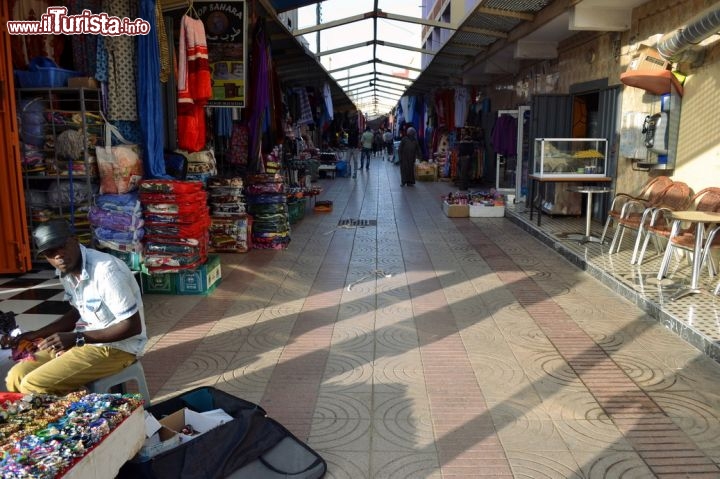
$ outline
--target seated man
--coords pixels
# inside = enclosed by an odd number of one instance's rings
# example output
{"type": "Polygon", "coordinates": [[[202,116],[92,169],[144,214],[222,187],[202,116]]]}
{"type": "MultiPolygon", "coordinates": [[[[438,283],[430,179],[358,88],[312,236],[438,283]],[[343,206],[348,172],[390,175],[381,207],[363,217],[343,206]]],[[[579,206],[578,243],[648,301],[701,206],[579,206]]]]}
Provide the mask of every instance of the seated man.
{"type": "Polygon", "coordinates": [[[54,322],[35,331],[24,332],[16,338],[15,344],[32,342],[37,346],[30,357],[15,364],[6,375],[7,391],[25,393],[42,393],[63,395],[80,389],[94,380],[114,374],[132,364],[143,351],[147,340],[140,288],[127,265],[112,255],[84,247],[73,237],[68,223],[63,220],[52,220],[38,226],[32,234],[38,250],[56,270],[72,309],[54,322]]]}

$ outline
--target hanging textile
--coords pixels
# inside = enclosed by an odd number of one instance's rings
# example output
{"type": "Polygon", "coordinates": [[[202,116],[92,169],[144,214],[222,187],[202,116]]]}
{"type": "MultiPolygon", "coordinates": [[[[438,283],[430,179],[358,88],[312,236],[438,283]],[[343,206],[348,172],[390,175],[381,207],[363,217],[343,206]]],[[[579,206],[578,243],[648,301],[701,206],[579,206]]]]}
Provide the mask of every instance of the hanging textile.
{"type": "Polygon", "coordinates": [[[325,82],[323,86],[323,96],[326,113],[326,119],[332,121],[334,117],[333,110],[334,106],[333,105],[331,91],[328,82],[325,82]]]}
{"type": "Polygon", "coordinates": [[[252,93],[248,101],[250,111],[248,123],[249,135],[249,141],[248,172],[262,172],[264,168],[261,145],[262,137],[262,128],[270,99],[269,66],[271,59],[269,48],[267,41],[263,19],[259,18],[256,23],[252,49],[251,84],[252,93]]]}
{"type": "Polygon", "coordinates": [[[322,97],[322,93],[318,91],[313,87],[306,87],[306,90],[312,114],[313,119],[313,123],[318,123],[320,120],[320,111],[324,102],[322,97]]]}
{"type": "Polygon", "coordinates": [[[410,97],[406,96],[402,96],[400,100],[400,104],[402,108],[403,118],[406,123],[410,123],[412,120],[412,113],[410,110],[410,97]]]}
{"type": "Polygon", "coordinates": [[[437,127],[442,127],[450,130],[454,129],[455,122],[454,119],[454,90],[442,89],[436,91],[433,100],[437,118],[437,127]]]}
{"type": "Polygon", "coordinates": [[[284,121],[286,113],[284,104],[282,98],[282,88],[277,71],[271,63],[271,96],[270,98],[272,115],[271,134],[272,144],[271,149],[278,145],[282,144],[285,134],[284,121]]]}
{"type": "MultiPolygon", "coordinates": [[[[135,37],[126,35],[104,36],[104,42],[108,57],[107,67],[108,71],[109,106],[107,117],[111,120],[120,120],[137,121],[137,95],[138,87],[136,81],[136,48],[135,37]]],[[[129,0],[103,0],[102,9],[110,15],[120,18],[137,18],[132,6],[136,3],[129,0]]]]}
{"type": "Polygon", "coordinates": [[[247,126],[235,123],[232,128],[226,159],[229,164],[240,166],[246,166],[248,162],[249,131],[247,126]]]}
{"type": "Polygon", "coordinates": [[[456,87],[454,91],[454,111],[455,115],[454,119],[456,128],[461,128],[465,127],[468,111],[469,97],[467,88],[463,87],[456,87]]]}
{"type": "Polygon", "coordinates": [[[436,90],[434,97],[434,103],[437,119],[437,126],[442,127],[447,127],[446,113],[445,106],[442,100],[442,90],[436,90]]]}
{"type": "Polygon", "coordinates": [[[169,80],[170,66],[169,41],[167,37],[167,33],[163,13],[163,9],[160,0],[157,0],[155,8],[155,15],[157,31],[157,35],[156,35],[158,46],[160,65],[160,81],[165,84],[169,80]]]}
{"type": "MultiPolygon", "coordinates": [[[[65,43],[65,35],[11,35],[10,39],[13,68],[25,70],[30,60],[38,56],[51,57],[61,67],[61,60],[65,43]]],[[[13,20],[25,20],[38,21],[45,12],[49,6],[55,6],[59,2],[52,2],[48,0],[10,0],[9,9],[13,20]]]]}
{"type": "Polygon", "coordinates": [[[492,142],[495,152],[504,156],[516,156],[517,152],[517,134],[518,122],[517,118],[511,115],[502,114],[497,119],[492,131],[492,142]]]}
{"type": "Polygon", "coordinates": [[[313,123],[312,111],[309,100],[306,88],[294,88],[293,91],[298,98],[300,108],[298,117],[296,123],[301,124],[299,125],[313,123]]]}
{"type": "Polygon", "coordinates": [[[214,132],[217,137],[231,137],[233,125],[232,122],[232,108],[214,108],[212,112],[213,116],[214,132]]]}
{"type": "Polygon", "coordinates": [[[150,34],[139,36],[137,40],[138,50],[138,108],[142,139],[144,147],[144,168],[145,176],[151,178],[171,178],[166,174],[164,159],[164,129],[162,95],[160,84],[159,46],[158,45],[155,0],[145,0],[139,3],[139,17],[144,19],[150,23],[150,34]]]}
{"type": "MultiPolygon", "coordinates": [[[[74,70],[81,72],[85,76],[94,77],[96,70],[98,35],[71,35],[74,70]]],[[[89,10],[96,14],[101,13],[101,0],[70,0],[68,3],[68,14],[75,15],[81,14],[83,10],[89,10]]]]}
{"type": "Polygon", "coordinates": [[[178,115],[177,119],[178,137],[178,146],[182,149],[192,152],[196,152],[205,148],[206,142],[206,123],[204,106],[211,97],[211,77],[208,59],[208,49],[204,26],[201,20],[184,15],[181,20],[180,31],[178,63],[178,115]]]}
{"type": "MultiPolygon", "coordinates": [[[[101,36],[97,36],[95,71],[94,75],[97,81],[101,82],[103,91],[103,96],[105,103],[107,98],[108,62],[108,58],[107,51],[105,47],[105,37],[101,36]]],[[[103,105],[103,109],[106,113],[108,108],[106,103],[103,105]]]]}

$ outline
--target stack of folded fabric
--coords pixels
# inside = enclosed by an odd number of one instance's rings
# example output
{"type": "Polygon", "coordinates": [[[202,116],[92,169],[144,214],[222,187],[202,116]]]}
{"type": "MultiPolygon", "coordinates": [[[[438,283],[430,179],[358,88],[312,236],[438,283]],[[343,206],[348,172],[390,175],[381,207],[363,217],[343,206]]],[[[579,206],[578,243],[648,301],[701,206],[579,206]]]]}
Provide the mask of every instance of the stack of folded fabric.
{"type": "Polygon", "coordinates": [[[175,151],[187,157],[187,171],[185,179],[193,181],[201,181],[204,186],[207,186],[208,179],[217,175],[217,165],[213,150],[203,150],[191,153],[183,150],[175,151]]]}
{"type": "Polygon", "coordinates": [[[260,249],[283,249],[287,247],[290,241],[290,227],[283,179],[280,175],[259,174],[249,177],[249,184],[246,189],[246,194],[248,205],[248,210],[253,217],[252,230],[252,247],[260,249]]]}
{"type": "Polygon", "coordinates": [[[95,204],[91,207],[88,216],[92,228],[93,242],[97,248],[120,258],[129,266],[131,270],[140,271],[143,260],[143,248],[142,241],[144,232],[141,206],[137,192],[115,195],[98,195],[95,200],[95,204]]]}
{"type": "Polygon", "coordinates": [[[208,185],[211,220],[209,233],[210,251],[215,252],[247,252],[250,247],[249,238],[250,220],[246,212],[246,206],[243,194],[243,178],[220,178],[216,177],[208,179],[208,185]]]}
{"type": "Polygon", "coordinates": [[[208,241],[208,231],[210,220],[206,194],[200,181],[163,180],[143,180],[140,184],[140,199],[145,223],[144,250],[144,263],[149,274],[174,272],[196,268],[207,261],[208,241]]]}

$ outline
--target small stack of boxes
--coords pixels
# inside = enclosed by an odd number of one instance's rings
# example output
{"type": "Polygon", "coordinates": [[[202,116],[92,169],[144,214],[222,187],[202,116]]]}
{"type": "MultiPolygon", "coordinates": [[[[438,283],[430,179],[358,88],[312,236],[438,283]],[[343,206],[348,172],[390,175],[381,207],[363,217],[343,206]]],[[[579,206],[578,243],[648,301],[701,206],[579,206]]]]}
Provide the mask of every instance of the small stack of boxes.
{"type": "Polygon", "coordinates": [[[442,209],[447,217],[469,217],[469,198],[467,194],[458,192],[454,194],[450,193],[443,197],[442,209]]]}
{"type": "Polygon", "coordinates": [[[492,188],[490,191],[479,191],[470,193],[469,210],[469,217],[503,217],[505,210],[505,203],[504,196],[492,188]]]}
{"type": "Polygon", "coordinates": [[[250,219],[246,213],[246,206],[243,194],[243,178],[215,178],[208,179],[208,185],[211,219],[209,235],[210,251],[215,252],[229,252],[238,253],[250,251],[250,219]]]}
{"type": "Polygon", "coordinates": [[[290,241],[290,228],[283,177],[278,175],[258,174],[250,177],[249,184],[246,189],[246,196],[248,204],[248,211],[253,216],[252,233],[252,247],[259,249],[286,249],[290,241]]]}
{"type": "Polygon", "coordinates": [[[210,291],[220,279],[220,270],[219,257],[208,258],[208,245],[210,218],[207,202],[207,194],[201,181],[159,180],[145,180],[140,183],[140,197],[145,225],[144,250],[144,264],[147,275],[143,275],[143,287],[146,292],[178,294],[204,294],[210,291]]]}

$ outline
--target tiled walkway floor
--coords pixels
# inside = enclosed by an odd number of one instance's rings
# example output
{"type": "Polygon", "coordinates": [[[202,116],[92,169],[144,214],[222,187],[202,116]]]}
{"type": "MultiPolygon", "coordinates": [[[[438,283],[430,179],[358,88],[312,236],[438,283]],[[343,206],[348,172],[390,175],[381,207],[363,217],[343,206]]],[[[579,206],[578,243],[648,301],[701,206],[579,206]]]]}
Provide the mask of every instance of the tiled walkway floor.
{"type": "MultiPolygon", "coordinates": [[[[720,365],[644,312],[649,306],[626,291],[637,289],[636,281],[609,288],[591,274],[600,258],[621,265],[623,255],[607,255],[600,245],[571,246],[587,273],[556,253],[566,248],[527,233],[522,213],[512,213],[513,219],[450,219],[440,212],[440,195],[452,190],[449,183],[419,183],[413,188],[400,188],[398,167],[377,160],[356,179],[321,180],[322,198],[334,201],[333,213],[309,213],[293,229],[291,246],[285,251],[255,251],[239,255],[223,255],[223,281],[210,297],[145,295],[145,305],[150,341],[143,363],[154,402],[201,385],[211,385],[261,405],[273,416],[322,454],[329,464],[328,478],[446,478],[455,477],[580,478],[720,477],[720,365]],[[341,219],[377,219],[377,226],[345,228],[337,226],[341,219]]],[[[712,314],[714,297],[706,295],[689,299],[703,315],[712,314]]]]}

